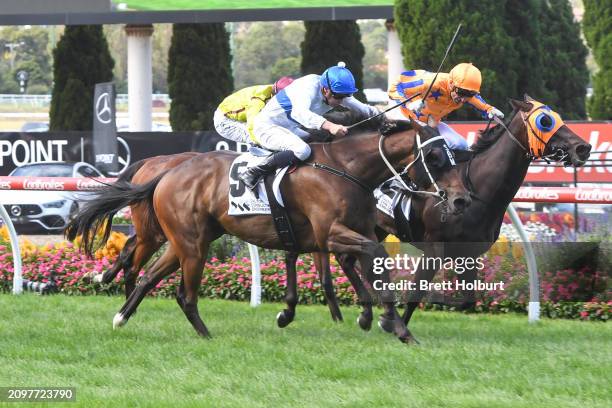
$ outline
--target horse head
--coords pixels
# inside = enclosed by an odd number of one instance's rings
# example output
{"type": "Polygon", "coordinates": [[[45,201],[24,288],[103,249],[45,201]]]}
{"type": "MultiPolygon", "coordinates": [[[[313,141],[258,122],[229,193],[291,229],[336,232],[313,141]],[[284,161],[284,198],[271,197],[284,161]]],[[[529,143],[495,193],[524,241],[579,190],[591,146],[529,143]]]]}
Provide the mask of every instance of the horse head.
{"type": "Polygon", "coordinates": [[[540,158],[562,162],[566,165],[572,165],[576,167],[583,166],[590,154],[591,146],[565,125],[560,115],[549,107],[525,94],[524,101],[510,100],[511,105],[519,112],[526,128],[527,142],[527,149],[533,158],[540,158]]]}
{"type": "Polygon", "coordinates": [[[427,126],[423,126],[413,120],[412,125],[419,136],[415,145],[416,156],[422,155],[422,158],[409,175],[415,182],[419,188],[440,190],[447,200],[453,215],[461,214],[471,203],[470,193],[462,181],[461,175],[456,166],[454,155],[437,129],[427,126]]]}

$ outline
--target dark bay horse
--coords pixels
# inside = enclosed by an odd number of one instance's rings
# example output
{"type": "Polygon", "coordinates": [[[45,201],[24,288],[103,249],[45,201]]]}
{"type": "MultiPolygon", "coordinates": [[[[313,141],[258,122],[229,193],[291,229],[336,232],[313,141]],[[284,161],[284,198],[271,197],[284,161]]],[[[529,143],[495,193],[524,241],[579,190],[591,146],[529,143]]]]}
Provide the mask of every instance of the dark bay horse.
{"type": "MultiPolygon", "coordinates": [[[[425,257],[477,257],[486,252],[498,238],[506,209],[516,194],[524,179],[531,161],[535,158],[544,158],[577,167],[583,165],[589,156],[591,147],[565,125],[557,113],[526,95],[524,101],[510,100],[513,110],[506,124],[496,126],[481,134],[480,138],[471,148],[473,154],[469,160],[457,165],[466,186],[471,190],[472,204],[461,214],[449,214],[445,223],[439,223],[439,217],[427,216],[427,212],[439,211],[434,202],[427,197],[414,197],[409,228],[413,244],[423,250],[425,257]]],[[[379,239],[383,239],[389,234],[403,236],[394,220],[379,210],[377,216],[377,232],[379,239]]],[[[426,291],[417,290],[408,294],[406,309],[402,318],[407,324],[426,291]]],[[[438,269],[419,268],[414,277],[415,281],[431,281],[438,269]]],[[[355,258],[340,256],[339,260],[347,276],[354,275],[355,258]]],[[[469,268],[460,276],[463,281],[472,281],[476,279],[477,269],[469,268]]],[[[467,299],[461,307],[469,307],[474,301],[474,291],[468,291],[463,293],[467,299]]],[[[389,323],[381,316],[380,326],[389,332],[389,323]]],[[[338,304],[334,298],[327,301],[338,304]]],[[[322,275],[329,275],[328,269],[322,275]]]]}
{"type": "MultiPolygon", "coordinates": [[[[84,208],[65,230],[69,239],[81,234],[84,249],[91,253],[94,245],[91,233],[103,228],[109,233],[108,221],[117,210],[128,205],[143,204],[145,219],[157,222],[170,244],[167,250],[150,268],[146,277],[131,294],[127,302],[114,319],[114,327],[125,324],[152,284],[179,267],[183,269],[184,293],[179,294],[178,301],[195,330],[204,337],[210,335],[197,310],[197,294],[210,242],[224,233],[229,233],[261,247],[279,249],[283,248],[274,229],[270,216],[231,217],[227,215],[228,173],[230,164],[237,155],[224,152],[210,152],[184,162],[168,172],[145,184],[137,186],[124,182],[118,182],[101,190],[97,198],[84,208]]],[[[345,178],[328,174],[304,164],[281,184],[281,189],[294,226],[299,247],[304,252],[324,251],[350,255],[357,257],[372,281],[371,267],[373,258],[386,256],[384,249],[376,240],[374,213],[375,204],[370,191],[365,191],[362,186],[345,178]]],[[[381,135],[371,132],[330,143],[313,145],[313,155],[309,162],[319,162],[350,174],[371,190],[390,176],[390,172],[379,156],[378,145],[381,135]]],[[[386,137],[382,143],[386,155],[397,171],[416,158],[415,130],[396,133],[386,137]]],[[[457,202],[464,204],[470,200],[457,172],[453,169],[438,175],[439,184],[445,189],[451,211],[457,202]]],[[[381,293],[387,319],[394,322],[394,332],[401,341],[410,341],[412,337],[397,314],[391,293],[381,293]]],[[[383,280],[388,280],[388,270],[382,274],[383,280]]],[[[363,317],[371,320],[371,315],[363,317]]]]}

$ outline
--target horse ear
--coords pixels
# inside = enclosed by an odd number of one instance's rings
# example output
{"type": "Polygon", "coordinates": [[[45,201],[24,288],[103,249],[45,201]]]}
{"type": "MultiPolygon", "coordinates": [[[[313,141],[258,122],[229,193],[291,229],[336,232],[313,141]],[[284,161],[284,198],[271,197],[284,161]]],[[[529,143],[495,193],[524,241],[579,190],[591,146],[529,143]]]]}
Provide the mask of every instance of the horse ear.
{"type": "Polygon", "coordinates": [[[534,100],[534,99],[530,97],[526,92],[524,95],[524,101],[529,102],[533,102],[534,100]]]}
{"type": "Polygon", "coordinates": [[[529,112],[532,108],[532,104],[531,103],[518,100],[514,99],[510,99],[510,103],[513,108],[513,109],[520,110],[525,112],[529,112]]]}

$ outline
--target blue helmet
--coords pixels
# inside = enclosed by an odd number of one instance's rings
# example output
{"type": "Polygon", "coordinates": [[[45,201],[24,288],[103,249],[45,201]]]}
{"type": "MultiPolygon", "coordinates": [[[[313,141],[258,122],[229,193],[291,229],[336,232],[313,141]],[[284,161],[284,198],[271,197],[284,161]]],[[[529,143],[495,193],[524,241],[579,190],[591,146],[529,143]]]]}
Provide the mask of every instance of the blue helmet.
{"type": "Polygon", "coordinates": [[[339,62],[336,66],[332,66],[324,71],[320,78],[320,82],[321,86],[331,90],[334,94],[352,94],[358,91],[355,85],[355,80],[353,74],[346,68],[346,64],[343,62],[339,62]]]}

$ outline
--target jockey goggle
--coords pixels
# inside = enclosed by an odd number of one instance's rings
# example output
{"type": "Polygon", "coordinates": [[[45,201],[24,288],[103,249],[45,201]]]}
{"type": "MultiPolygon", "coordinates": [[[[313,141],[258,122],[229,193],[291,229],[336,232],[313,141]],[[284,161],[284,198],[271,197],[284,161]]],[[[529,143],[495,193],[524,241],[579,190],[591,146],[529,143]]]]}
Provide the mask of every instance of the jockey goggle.
{"type": "Polygon", "coordinates": [[[464,89],[457,87],[455,87],[455,91],[459,97],[466,98],[470,98],[476,95],[479,92],[464,89]]]}
{"type": "Polygon", "coordinates": [[[325,75],[326,79],[327,87],[330,91],[333,98],[337,100],[341,100],[345,98],[350,97],[353,95],[351,94],[345,94],[337,93],[333,92],[329,78],[329,75],[326,71],[325,75]]]}

